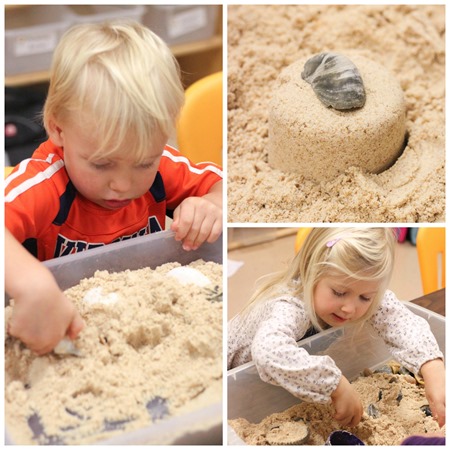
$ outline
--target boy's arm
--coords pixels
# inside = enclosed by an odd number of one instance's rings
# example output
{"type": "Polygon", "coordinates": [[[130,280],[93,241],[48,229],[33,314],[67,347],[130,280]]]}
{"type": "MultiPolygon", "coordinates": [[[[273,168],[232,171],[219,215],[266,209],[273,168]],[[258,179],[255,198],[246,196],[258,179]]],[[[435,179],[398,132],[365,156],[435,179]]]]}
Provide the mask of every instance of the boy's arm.
{"type": "Polygon", "coordinates": [[[175,232],[175,240],[182,241],[184,250],[195,250],[206,241],[211,243],[216,241],[222,232],[222,181],[217,181],[203,197],[188,197],[174,210],[173,219],[171,230],[175,232]]]}
{"type": "Polygon", "coordinates": [[[205,198],[212,202],[221,209],[222,209],[223,205],[223,181],[221,180],[214,184],[210,189],[207,194],[206,194],[202,197],[205,198]]]}
{"type": "Polygon", "coordinates": [[[59,288],[51,272],[39,261],[30,254],[15,238],[7,228],[5,234],[5,289],[7,293],[14,301],[13,315],[8,325],[8,333],[19,339],[32,350],[39,354],[43,354],[51,351],[65,335],[72,339],[76,338],[84,326],[82,319],[74,306],[59,288]]]}

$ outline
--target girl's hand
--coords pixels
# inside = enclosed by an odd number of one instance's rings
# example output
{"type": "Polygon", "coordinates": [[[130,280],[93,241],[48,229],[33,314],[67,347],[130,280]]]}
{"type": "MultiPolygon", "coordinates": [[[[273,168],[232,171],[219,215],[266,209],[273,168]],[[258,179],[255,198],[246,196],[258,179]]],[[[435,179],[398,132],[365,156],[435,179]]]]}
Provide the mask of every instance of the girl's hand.
{"type": "Polygon", "coordinates": [[[443,361],[440,359],[436,359],[427,362],[422,365],[421,370],[425,385],[425,393],[431,409],[434,418],[438,423],[440,427],[445,426],[445,369],[443,361]]]}
{"type": "Polygon", "coordinates": [[[360,399],[357,393],[346,378],[343,375],[336,389],[331,396],[336,412],[334,419],[340,423],[341,425],[353,427],[357,425],[360,421],[363,413],[363,407],[360,399]]]}
{"type": "Polygon", "coordinates": [[[212,187],[209,193],[202,197],[190,197],[184,200],[174,211],[173,222],[170,229],[175,232],[175,239],[178,241],[183,241],[183,248],[186,250],[195,250],[206,241],[211,243],[217,240],[222,232],[222,194],[221,181],[212,187]]]}

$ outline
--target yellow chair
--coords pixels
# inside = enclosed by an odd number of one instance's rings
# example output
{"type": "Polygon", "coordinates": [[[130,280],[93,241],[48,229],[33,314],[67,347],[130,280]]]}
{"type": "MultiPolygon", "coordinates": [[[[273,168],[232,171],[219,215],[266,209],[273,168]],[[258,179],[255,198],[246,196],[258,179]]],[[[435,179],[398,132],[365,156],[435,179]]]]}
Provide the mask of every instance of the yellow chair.
{"type": "Polygon", "coordinates": [[[5,168],[4,166],[4,178],[5,178],[11,173],[14,168],[15,167],[10,166],[6,166],[5,168]]]}
{"type": "Polygon", "coordinates": [[[185,93],[185,103],[181,111],[177,127],[177,142],[179,151],[195,163],[209,161],[222,165],[222,94],[223,76],[221,71],[207,76],[199,80],[188,87],[185,93]]]}
{"type": "Polygon", "coordinates": [[[307,227],[303,228],[299,228],[299,229],[296,236],[295,247],[295,253],[297,254],[306,238],[312,229],[312,227],[307,227]]]}
{"type": "Polygon", "coordinates": [[[445,228],[422,228],[418,229],[416,243],[423,290],[425,295],[429,293],[445,287],[445,228]]]}

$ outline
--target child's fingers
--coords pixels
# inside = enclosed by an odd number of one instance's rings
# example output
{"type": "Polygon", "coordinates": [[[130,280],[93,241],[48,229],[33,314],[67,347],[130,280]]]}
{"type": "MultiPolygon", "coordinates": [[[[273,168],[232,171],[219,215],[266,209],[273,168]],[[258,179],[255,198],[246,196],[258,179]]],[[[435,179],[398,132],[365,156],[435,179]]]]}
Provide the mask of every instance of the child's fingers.
{"type": "Polygon", "coordinates": [[[184,243],[188,245],[193,249],[196,249],[202,245],[206,241],[211,243],[216,241],[220,235],[222,231],[222,220],[213,216],[206,216],[204,217],[200,217],[200,225],[198,226],[194,223],[189,233],[186,237],[184,243]]]}
{"type": "Polygon", "coordinates": [[[183,240],[183,249],[190,250],[196,249],[206,241],[213,242],[219,237],[222,231],[222,218],[221,211],[212,203],[200,198],[189,198],[183,202],[175,209],[171,228],[175,233],[175,240],[183,240]]]}
{"type": "Polygon", "coordinates": [[[352,419],[352,416],[347,414],[341,413],[336,413],[334,417],[335,420],[342,425],[345,426],[349,425],[352,419]]]}
{"type": "Polygon", "coordinates": [[[445,404],[432,404],[431,402],[430,407],[432,411],[433,418],[437,421],[439,426],[441,427],[445,425],[446,416],[445,409],[445,404]]]}
{"type": "Polygon", "coordinates": [[[222,233],[223,226],[221,218],[216,220],[215,221],[208,237],[207,242],[212,243],[216,241],[222,233]]]}
{"type": "Polygon", "coordinates": [[[195,208],[184,207],[182,203],[174,212],[174,220],[170,228],[175,232],[175,238],[177,241],[184,240],[187,236],[191,228],[195,215],[195,208]]]}
{"type": "Polygon", "coordinates": [[[67,330],[66,335],[72,340],[76,339],[79,334],[83,329],[85,327],[85,323],[77,311],[75,314],[74,318],[69,326],[67,330]]]}

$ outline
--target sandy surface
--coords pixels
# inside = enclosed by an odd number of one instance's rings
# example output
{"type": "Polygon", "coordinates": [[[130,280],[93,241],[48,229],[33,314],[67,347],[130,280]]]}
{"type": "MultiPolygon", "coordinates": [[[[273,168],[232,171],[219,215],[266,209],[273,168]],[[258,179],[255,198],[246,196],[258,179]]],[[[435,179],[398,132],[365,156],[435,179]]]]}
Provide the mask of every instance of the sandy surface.
{"type": "Polygon", "coordinates": [[[275,6],[229,5],[228,13],[228,222],[441,222],[445,216],[445,165],[444,121],[445,87],[445,6],[343,6],[337,5],[325,6],[279,5],[275,6]],[[399,81],[405,94],[408,143],[402,155],[392,167],[379,175],[370,175],[353,167],[332,181],[317,183],[269,168],[267,150],[269,105],[276,80],[282,70],[294,62],[322,51],[351,51],[383,64],[399,81]]]}
{"type": "MultiPolygon", "coordinates": [[[[301,403],[290,408],[283,412],[270,415],[257,424],[252,424],[242,418],[228,421],[240,437],[249,445],[267,445],[271,430],[287,422],[294,424],[302,419],[309,425],[310,436],[304,445],[323,445],[331,432],[342,429],[352,432],[367,445],[397,445],[406,437],[415,434],[440,433],[439,425],[431,417],[427,416],[421,411],[420,407],[427,404],[423,386],[416,384],[414,378],[408,375],[396,375],[380,373],[365,377],[359,377],[352,384],[360,396],[365,412],[359,425],[352,428],[344,428],[332,419],[334,412],[332,405],[323,405],[308,403],[301,403]],[[368,415],[367,410],[369,404],[373,404],[378,412],[378,417],[372,417],[368,415]]],[[[286,440],[290,441],[291,437],[286,440]]]]}
{"type": "MultiPolygon", "coordinates": [[[[74,444],[87,443],[151,425],[155,421],[195,410],[221,401],[222,395],[222,265],[199,260],[188,265],[208,278],[209,284],[201,286],[192,283],[184,284],[166,273],[180,265],[177,263],[164,264],[153,271],[149,268],[110,274],[103,270],[65,292],[76,304],[87,326],[75,342],[83,357],[48,355],[38,358],[15,339],[7,336],[5,352],[5,413],[7,429],[16,444],[74,444]]],[[[6,319],[12,313],[12,307],[6,307],[6,319]]]]}

